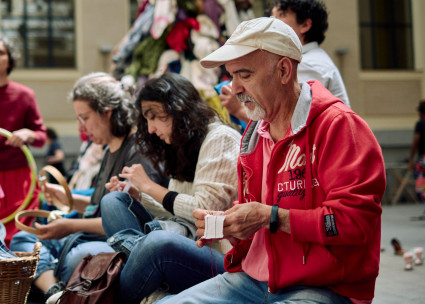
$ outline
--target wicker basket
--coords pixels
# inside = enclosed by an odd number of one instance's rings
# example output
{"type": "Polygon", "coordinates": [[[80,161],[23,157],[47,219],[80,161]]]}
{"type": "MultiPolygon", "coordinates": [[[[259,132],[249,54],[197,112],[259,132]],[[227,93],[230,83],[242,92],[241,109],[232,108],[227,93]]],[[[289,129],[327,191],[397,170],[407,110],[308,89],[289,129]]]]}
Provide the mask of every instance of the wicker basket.
{"type": "Polygon", "coordinates": [[[11,258],[0,260],[0,304],[25,304],[37,266],[41,247],[41,243],[37,242],[34,246],[34,253],[26,252],[14,252],[19,257],[15,258],[11,258]]]}

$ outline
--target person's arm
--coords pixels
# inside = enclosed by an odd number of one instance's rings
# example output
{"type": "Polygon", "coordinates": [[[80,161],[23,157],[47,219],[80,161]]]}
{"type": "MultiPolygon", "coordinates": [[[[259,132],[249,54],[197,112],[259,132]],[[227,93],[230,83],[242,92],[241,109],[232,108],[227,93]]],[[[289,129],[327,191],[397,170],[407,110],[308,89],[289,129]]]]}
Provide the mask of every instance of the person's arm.
{"type": "Polygon", "coordinates": [[[65,218],[57,219],[51,222],[46,225],[42,225],[38,223],[35,223],[35,228],[38,230],[39,234],[37,234],[38,238],[43,239],[59,239],[69,235],[80,231],[85,233],[103,235],[105,234],[103,228],[100,216],[99,218],[75,219],[71,219],[65,218]]]}
{"type": "MultiPolygon", "coordinates": [[[[226,215],[223,227],[223,235],[231,241],[234,238],[242,240],[250,238],[255,232],[261,228],[269,229],[270,225],[271,212],[272,206],[267,205],[256,202],[249,202],[251,203],[238,204],[224,212],[213,212],[201,209],[197,209],[193,212],[193,216],[196,220],[195,224],[197,228],[197,234],[200,238],[204,235],[205,227],[205,222],[204,218],[207,214],[220,215],[226,215]]],[[[290,227],[289,210],[280,208],[278,210],[278,230],[290,234],[290,227]]],[[[198,247],[202,247],[204,244],[203,240],[199,239],[197,243],[198,247]]]]}
{"type": "MultiPolygon", "coordinates": [[[[138,192],[142,192],[150,196],[158,202],[162,202],[165,196],[169,191],[167,188],[163,187],[152,180],[147,174],[142,164],[135,164],[130,167],[124,167],[122,172],[118,177],[124,178],[131,182],[133,186],[132,187],[129,192],[133,197],[136,197],[138,192]]],[[[107,189],[112,186],[114,187],[110,189],[117,189],[122,190],[125,186],[127,182],[119,182],[115,176],[107,185],[107,189]]]]}
{"type": "MultiPolygon", "coordinates": [[[[231,207],[232,203],[237,198],[237,171],[236,167],[239,150],[240,140],[240,134],[229,127],[223,125],[219,125],[208,134],[202,145],[199,155],[194,180],[192,184],[192,190],[193,194],[182,193],[178,190],[185,186],[184,183],[172,179],[167,190],[176,191],[165,198],[166,203],[162,206],[163,200],[154,200],[147,194],[142,192],[142,203],[149,211],[155,215],[170,215],[170,213],[193,222],[195,221],[191,213],[197,208],[211,210],[225,210],[231,207]]],[[[164,193],[161,194],[165,197],[164,193]]]]}
{"type": "Polygon", "coordinates": [[[414,160],[415,160],[415,156],[417,152],[421,136],[419,132],[415,132],[412,142],[410,151],[409,160],[409,168],[413,170],[415,169],[415,165],[414,160]]]}
{"type": "Polygon", "coordinates": [[[42,147],[46,140],[47,135],[46,132],[46,128],[43,124],[43,120],[34,94],[33,92],[32,94],[28,96],[29,100],[29,107],[25,123],[26,128],[32,131],[33,133],[31,137],[31,142],[27,142],[35,147],[42,147]]]}
{"type": "Polygon", "coordinates": [[[196,168],[192,189],[193,189],[193,195],[180,193],[176,196],[171,207],[174,215],[181,217],[193,222],[195,221],[192,215],[193,211],[198,208],[210,210],[221,211],[229,209],[232,205],[233,201],[237,199],[237,162],[240,146],[240,134],[236,131],[226,126],[220,125],[209,132],[201,147],[196,168]]]}
{"type": "Polygon", "coordinates": [[[54,164],[60,162],[64,160],[65,156],[64,152],[59,148],[60,149],[55,149],[54,154],[55,155],[49,156],[48,156],[46,160],[48,164],[54,164]]]}
{"type": "MultiPolygon", "coordinates": [[[[69,205],[68,199],[65,193],[64,188],[60,185],[53,184],[49,183],[45,183],[42,187],[42,189],[45,194],[46,199],[49,204],[53,204],[52,202],[55,198],[61,202],[62,204],[69,205]]],[[[91,197],[77,194],[72,194],[73,202],[73,208],[80,213],[84,213],[85,209],[90,203],[90,198],[91,197]]]]}
{"type": "Polygon", "coordinates": [[[15,147],[20,147],[25,144],[32,144],[35,142],[36,138],[36,134],[35,132],[31,130],[26,128],[23,128],[12,132],[12,135],[7,139],[6,144],[15,147]]]}

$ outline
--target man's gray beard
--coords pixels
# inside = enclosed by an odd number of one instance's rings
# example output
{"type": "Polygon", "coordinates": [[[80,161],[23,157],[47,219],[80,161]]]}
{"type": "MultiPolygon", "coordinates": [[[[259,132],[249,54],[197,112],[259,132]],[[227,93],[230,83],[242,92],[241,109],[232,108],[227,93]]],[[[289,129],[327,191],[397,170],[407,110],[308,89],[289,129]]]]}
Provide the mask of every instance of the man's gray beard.
{"type": "Polygon", "coordinates": [[[250,96],[242,93],[237,95],[238,100],[243,103],[243,105],[246,111],[248,118],[254,121],[257,121],[262,120],[265,118],[266,114],[265,110],[250,96]],[[245,101],[249,101],[253,103],[255,107],[254,106],[254,110],[250,110],[244,103],[245,101]]]}

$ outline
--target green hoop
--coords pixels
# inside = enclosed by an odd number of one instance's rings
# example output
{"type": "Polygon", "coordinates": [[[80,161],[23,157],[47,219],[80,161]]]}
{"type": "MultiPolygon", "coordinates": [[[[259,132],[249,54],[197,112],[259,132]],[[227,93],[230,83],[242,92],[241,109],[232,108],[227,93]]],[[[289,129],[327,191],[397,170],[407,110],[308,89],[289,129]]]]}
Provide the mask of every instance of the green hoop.
{"type": "MultiPolygon", "coordinates": [[[[34,192],[36,184],[37,178],[37,170],[36,163],[29,149],[26,145],[21,145],[21,149],[26,157],[29,166],[31,170],[31,183],[29,191],[27,195],[21,205],[11,214],[0,220],[0,222],[4,224],[9,222],[14,219],[15,215],[19,212],[25,209],[29,204],[34,192]]],[[[12,133],[4,129],[0,128],[0,135],[1,135],[7,138],[11,137],[12,133]]]]}

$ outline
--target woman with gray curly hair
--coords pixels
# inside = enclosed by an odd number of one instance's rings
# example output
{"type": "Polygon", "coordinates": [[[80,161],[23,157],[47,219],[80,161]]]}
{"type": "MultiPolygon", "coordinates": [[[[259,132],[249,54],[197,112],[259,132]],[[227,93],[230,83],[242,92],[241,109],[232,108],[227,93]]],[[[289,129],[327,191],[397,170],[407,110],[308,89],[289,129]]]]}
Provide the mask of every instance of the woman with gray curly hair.
{"type": "MultiPolygon", "coordinates": [[[[137,115],[131,90],[124,88],[122,84],[106,73],[93,73],[82,77],[77,81],[69,95],[79,122],[79,128],[87,134],[90,140],[97,144],[106,145],[106,151],[95,184],[95,191],[91,197],[76,194],[72,194],[75,209],[81,214],[81,218],[59,218],[45,225],[36,223],[35,227],[38,231],[37,235],[19,231],[12,240],[11,249],[19,251],[30,251],[36,241],[41,239],[44,245],[40,254],[40,259],[35,277],[34,284],[44,292],[47,298],[51,295],[63,289],[81,258],[89,253],[93,255],[102,252],[114,251],[106,244],[99,205],[102,197],[109,192],[105,187],[105,183],[113,176],[119,175],[124,167],[136,164],[142,164],[151,178],[162,184],[166,182],[159,172],[155,170],[149,160],[140,154],[135,147],[134,143],[136,114],[137,115]],[[63,249],[78,232],[83,233],[68,252],[63,249]],[[55,259],[60,259],[56,264],[55,259]]],[[[64,190],[61,186],[47,183],[44,188],[48,202],[55,197],[63,203],[68,204],[64,190]]]]}

